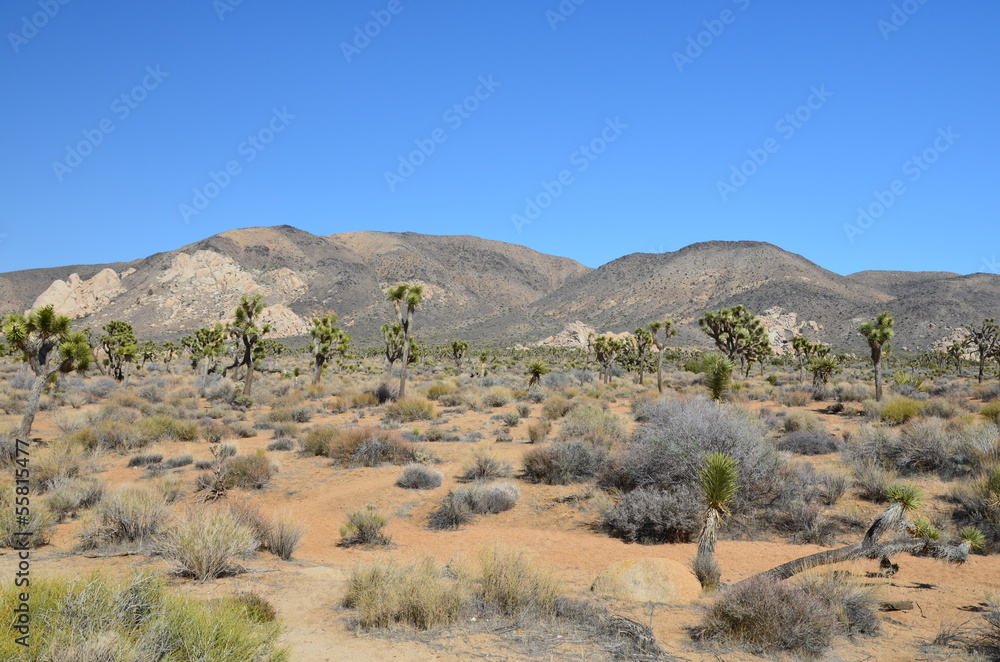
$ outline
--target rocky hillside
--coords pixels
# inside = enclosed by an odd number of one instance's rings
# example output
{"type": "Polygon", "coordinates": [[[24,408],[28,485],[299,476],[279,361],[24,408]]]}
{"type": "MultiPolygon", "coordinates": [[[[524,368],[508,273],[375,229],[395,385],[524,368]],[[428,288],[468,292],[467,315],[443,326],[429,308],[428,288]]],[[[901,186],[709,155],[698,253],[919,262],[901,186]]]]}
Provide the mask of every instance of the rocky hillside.
{"type": "Polygon", "coordinates": [[[654,319],[673,318],[681,326],[677,344],[705,345],[696,321],[704,312],[741,303],[763,317],[778,348],[798,332],[854,351],[863,351],[856,324],[888,308],[898,317],[898,347],[921,350],[953,335],[964,323],[996,316],[1000,276],[985,274],[962,275],[940,272],[862,272],[843,277],[769,243],[706,241],[671,253],[627,255],[593,270],[569,259],[540,254],[525,247],[466,236],[434,236],[405,233],[357,232],[318,236],[286,226],[232,230],[175,250],[127,263],[40,269],[0,274],[0,314],[51,303],[95,329],[113,318],[131,321],[141,337],[170,338],[229,317],[241,293],[263,293],[267,318],[281,338],[305,334],[310,315],[334,310],[358,341],[375,342],[379,326],[392,315],[383,293],[386,286],[403,281],[424,285],[426,302],[419,308],[418,335],[432,343],[457,338],[478,341],[529,343],[557,335],[556,344],[572,341],[558,335],[577,322],[605,332],[627,332],[654,319]]]}

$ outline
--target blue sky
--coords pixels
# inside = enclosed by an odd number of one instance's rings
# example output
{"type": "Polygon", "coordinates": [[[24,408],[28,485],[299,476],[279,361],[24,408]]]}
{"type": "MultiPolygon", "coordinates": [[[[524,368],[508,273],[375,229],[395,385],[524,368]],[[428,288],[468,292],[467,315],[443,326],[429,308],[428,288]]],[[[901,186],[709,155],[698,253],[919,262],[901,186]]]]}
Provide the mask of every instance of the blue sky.
{"type": "Polygon", "coordinates": [[[759,0],[697,2],[351,0],[347,2],[200,0],[178,3],[87,4],[81,0],[7,0],[0,9],[0,71],[6,92],[1,114],[0,270],[128,260],[171,249],[235,227],[289,224],[317,234],[371,230],[473,235],[520,244],[595,266],[629,253],[672,251],[696,241],[749,239],[773,242],[841,274],[866,269],[989,271],[995,265],[1000,131],[997,126],[1000,5],[985,0],[947,3],[937,0],[766,3],[759,0]]]}

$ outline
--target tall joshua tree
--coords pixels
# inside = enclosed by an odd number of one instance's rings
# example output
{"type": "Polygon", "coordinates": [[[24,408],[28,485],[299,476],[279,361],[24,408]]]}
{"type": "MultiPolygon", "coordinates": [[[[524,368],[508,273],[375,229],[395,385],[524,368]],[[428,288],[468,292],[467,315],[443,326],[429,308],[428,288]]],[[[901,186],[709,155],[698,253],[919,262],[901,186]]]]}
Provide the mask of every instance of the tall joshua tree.
{"type": "Polygon", "coordinates": [[[270,325],[257,326],[264,307],[261,294],[255,294],[252,298],[243,294],[235,311],[234,319],[226,328],[229,334],[237,343],[237,356],[232,365],[228,366],[226,370],[241,366],[245,367],[245,375],[243,395],[250,397],[256,362],[264,358],[265,349],[261,338],[272,330],[270,325]]]}
{"type": "Polygon", "coordinates": [[[652,334],[644,328],[640,327],[634,331],[634,337],[636,360],[636,364],[638,368],[640,385],[644,384],[644,374],[646,367],[646,353],[649,347],[653,342],[652,334]]]}
{"type": "Polygon", "coordinates": [[[603,383],[609,383],[611,380],[611,369],[622,347],[622,342],[607,336],[601,335],[594,340],[593,346],[597,360],[602,366],[603,383]]]}
{"type": "Polygon", "coordinates": [[[718,586],[721,572],[714,558],[714,554],[718,530],[728,512],[728,507],[736,493],[738,485],[737,461],[732,457],[724,453],[717,452],[709,454],[705,457],[705,463],[698,475],[698,482],[707,503],[703,525],[699,536],[694,568],[696,574],[704,590],[712,590],[718,586]]]}
{"type": "Polygon", "coordinates": [[[881,363],[884,347],[894,335],[894,319],[888,311],[884,311],[873,321],[865,321],[859,327],[859,331],[869,344],[871,352],[871,359],[873,364],[876,393],[876,401],[881,401],[883,393],[882,384],[881,363]]]}
{"type": "Polygon", "coordinates": [[[451,355],[456,364],[456,368],[460,371],[462,370],[462,362],[465,354],[468,350],[469,346],[467,342],[460,340],[454,340],[450,342],[451,355]]]}
{"type": "Polygon", "coordinates": [[[35,377],[17,435],[17,440],[28,441],[39,406],[41,395],[50,379],[59,374],[74,371],[85,372],[93,362],[93,355],[85,333],[72,331],[70,318],[56,313],[50,304],[26,315],[14,314],[7,317],[2,326],[4,334],[11,348],[18,352],[31,369],[35,377]]]}
{"type": "Polygon", "coordinates": [[[986,362],[1000,349],[1000,326],[996,325],[995,318],[987,318],[979,326],[967,325],[967,343],[974,348],[979,357],[978,370],[978,382],[983,383],[986,362]]]}
{"type": "Polygon", "coordinates": [[[200,369],[201,376],[205,376],[210,372],[214,372],[217,367],[217,359],[225,351],[226,327],[220,322],[213,327],[208,327],[197,329],[193,335],[183,337],[180,342],[183,347],[189,349],[191,366],[195,369],[200,369]]]}
{"type": "Polygon", "coordinates": [[[677,335],[673,320],[668,319],[661,321],[656,321],[652,322],[647,325],[658,352],[657,361],[657,389],[661,395],[663,391],[662,370],[663,355],[668,342],[671,337],[677,335]]]}
{"type": "Polygon", "coordinates": [[[765,354],[765,346],[769,348],[769,338],[762,320],[748,311],[744,306],[738,305],[734,307],[707,313],[699,319],[699,326],[715,343],[717,348],[732,361],[738,359],[743,363],[752,362],[758,357],[765,354]]]}
{"type": "Polygon", "coordinates": [[[422,286],[402,283],[389,289],[387,293],[387,297],[394,307],[397,322],[400,326],[403,334],[402,351],[402,361],[398,394],[399,399],[405,398],[405,389],[411,344],[412,324],[414,312],[422,300],[423,290],[422,286]]]}
{"type": "Polygon", "coordinates": [[[132,325],[127,322],[119,320],[113,320],[101,328],[106,333],[99,340],[100,345],[106,355],[104,362],[115,379],[127,385],[131,367],[139,353],[139,346],[132,325]]]}
{"type": "Polygon", "coordinates": [[[336,325],[338,318],[336,314],[331,313],[325,316],[312,318],[310,333],[313,342],[312,349],[314,364],[314,371],[312,381],[313,385],[319,385],[324,367],[335,355],[345,356],[352,338],[336,325]]]}

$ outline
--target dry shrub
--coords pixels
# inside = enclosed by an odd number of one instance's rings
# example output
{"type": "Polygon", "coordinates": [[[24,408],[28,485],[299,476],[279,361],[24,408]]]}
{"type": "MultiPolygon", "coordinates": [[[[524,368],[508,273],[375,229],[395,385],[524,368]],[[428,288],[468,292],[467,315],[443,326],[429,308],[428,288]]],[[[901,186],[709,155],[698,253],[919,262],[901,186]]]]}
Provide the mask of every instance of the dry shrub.
{"type": "Polygon", "coordinates": [[[525,453],[522,460],[525,481],[553,485],[563,485],[591,480],[598,472],[606,457],[606,450],[580,441],[569,441],[567,442],[557,442],[546,448],[532,449],[525,453]]]}
{"type": "Polygon", "coordinates": [[[838,623],[836,615],[827,604],[797,586],[762,578],[736,585],[719,596],[694,632],[697,639],[736,645],[754,654],[765,655],[788,652],[808,658],[819,658],[830,646],[838,623]]]}
{"type": "Polygon", "coordinates": [[[529,443],[535,444],[539,444],[545,441],[551,430],[552,424],[548,419],[544,419],[537,422],[529,424],[527,428],[529,440],[529,443]]]}
{"type": "Polygon", "coordinates": [[[653,487],[640,488],[624,494],[618,501],[603,511],[601,515],[601,528],[611,535],[629,542],[636,542],[645,544],[689,542],[697,535],[701,527],[704,502],[698,489],[691,485],[678,485],[666,490],[653,487]]]}
{"type": "Polygon", "coordinates": [[[437,417],[433,403],[423,398],[417,398],[409,397],[387,404],[385,410],[386,416],[391,419],[405,423],[420,420],[429,420],[437,417]]]}
{"type": "Polygon", "coordinates": [[[230,509],[202,505],[187,510],[169,531],[160,545],[160,552],[164,557],[177,563],[181,573],[201,581],[246,571],[240,562],[253,555],[261,544],[251,527],[242,523],[230,509]]]}
{"type": "Polygon", "coordinates": [[[519,498],[519,489],[513,483],[498,483],[486,485],[475,484],[459,488],[447,494],[438,509],[432,512],[429,523],[430,528],[439,530],[444,529],[455,529],[468,522],[477,514],[496,514],[513,508],[519,498]]]}
{"type": "Polygon", "coordinates": [[[329,455],[331,442],[338,437],[338,432],[335,428],[323,426],[325,427],[312,427],[300,440],[300,449],[303,454],[309,456],[325,456],[329,455]]]}
{"type": "Polygon", "coordinates": [[[554,615],[556,603],[559,593],[559,584],[551,572],[537,567],[531,563],[523,551],[493,546],[484,549],[481,553],[482,580],[479,596],[485,604],[499,615],[521,621],[531,617],[544,617],[554,615]]]}
{"type": "Polygon", "coordinates": [[[440,472],[418,463],[414,463],[406,466],[397,479],[396,485],[403,488],[410,489],[425,490],[441,487],[443,476],[440,472]]]}
{"type": "Polygon", "coordinates": [[[94,521],[81,535],[85,547],[99,547],[104,545],[124,543],[145,543],[152,539],[164,529],[167,518],[166,502],[163,493],[151,487],[142,485],[128,484],[120,487],[103,498],[93,511],[94,521]]]}
{"type": "Polygon", "coordinates": [[[622,441],[626,438],[627,430],[625,422],[620,416],[612,412],[606,411],[594,405],[582,405],[573,409],[566,415],[560,431],[561,437],[567,439],[581,440],[600,445],[609,446],[622,441]]]}
{"type": "Polygon", "coordinates": [[[297,521],[286,515],[275,515],[272,519],[265,540],[269,551],[283,560],[290,560],[301,539],[305,532],[305,528],[297,521]]]}
{"type": "Polygon", "coordinates": [[[417,454],[413,445],[405,441],[399,433],[377,428],[352,428],[343,430],[330,442],[328,456],[338,464],[349,467],[373,467],[389,464],[401,465],[417,460],[417,454]]]}
{"type": "Polygon", "coordinates": [[[570,400],[560,395],[553,395],[544,402],[541,415],[544,419],[553,420],[559,419],[566,415],[575,405],[570,400]]]}
{"type": "Polygon", "coordinates": [[[429,557],[414,566],[398,566],[394,561],[376,561],[366,565],[353,567],[342,604],[358,612],[358,623],[363,629],[386,628],[399,624],[426,630],[453,624],[457,621],[467,597],[468,591],[465,581],[448,579],[429,557]]]}
{"type": "Polygon", "coordinates": [[[777,442],[776,447],[780,450],[803,455],[819,455],[833,453],[837,451],[839,447],[836,437],[824,431],[801,429],[788,435],[777,442]]]}
{"type": "Polygon", "coordinates": [[[348,513],[347,520],[340,528],[340,532],[342,539],[340,544],[344,547],[359,546],[385,546],[391,544],[391,538],[384,530],[389,518],[379,512],[374,503],[368,503],[365,507],[348,513]]]}
{"type": "Polygon", "coordinates": [[[490,480],[496,478],[505,478],[511,476],[512,468],[510,464],[501,460],[484,446],[474,450],[471,462],[466,465],[459,479],[466,482],[490,480]]]}

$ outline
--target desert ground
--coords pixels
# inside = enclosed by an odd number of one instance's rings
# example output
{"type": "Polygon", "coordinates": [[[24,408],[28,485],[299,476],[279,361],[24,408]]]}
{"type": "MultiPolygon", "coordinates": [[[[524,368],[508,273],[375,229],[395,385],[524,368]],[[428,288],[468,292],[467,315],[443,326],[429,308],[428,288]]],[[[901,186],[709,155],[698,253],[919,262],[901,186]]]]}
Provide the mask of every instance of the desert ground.
{"type": "MultiPolygon", "coordinates": [[[[281,632],[276,642],[292,661],[657,659],[708,660],[798,659],[811,653],[795,648],[760,650],[733,638],[696,636],[713,606],[736,583],[793,559],[861,541],[870,523],[888,507],[871,482],[914,484],[924,498],[916,511],[935,539],[957,546],[963,525],[976,524],[986,537],[962,564],[899,553],[888,572],[873,558],[816,567],[785,581],[789,584],[827,575],[864,593],[878,633],[859,632],[841,618],[816,656],[834,661],[996,660],[997,631],[985,619],[1000,598],[999,523],[996,507],[972,517],[955,491],[973,493],[1000,455],[993,401],[1000,393],[995,376],[985,382],[927,368],[889,370],[884,403],[874,403],[869,366],[858,360],[817,390],[801,380],[793,359],[779,359],[746,377],[738,373],[719,404],[709,401],[704,375],[684,369],[685,352],[666,359],[662,397],[653,376],[617,372],[606,385],[592,366],[573,368],[565,353],[551,352],[552,371],[529,389],[524,356],[508,351],[488,375],[430,356],[411,366],[406,400],[379,402],[375,394],[398,382],[375,355],[326,372],[318,386],[294,372],[309,356],[282,355],[279,371],[255,376],[252,406],[240,400],[238,375],[202,375],[182,359],[150,361],[123,385],[103,375],[65,376],[45,394],[31,435],[32,504],[49,515],[31,554],[31,577],[82,582],[96,570],[121,582],[141,570],[164,576],[168,593],[206,601],[251,592],[273,606],[281,632]],[[679,532],[630,540],[607,523],[628,492],[610,486],[601,469],[549,485],[524,473],[524,455],[574,440],[600,452],[602,467],[627,450],[651,423],[641,412],[664,403],[720,408],[745,419],[780,464],[786,493],[769,505],[735,503],[722,520],[715,552],[722,586],[704,592],[692,569],[700,527],[679,532]],[[440,572],[461,567],[472,595],[483,549],[523,553],[533,568],[552,573],[561,596],[628,619],[654,636],[659,650],[628,648],[629,636],[531,607],[510,615],[466,603],[452,619],[424,628],[398,621],[387,627],[366,627],[344,599],[353,573],[364,567],[415,564],[429,557],[440,572]],[[224,511],[235,507],[265,523],[275,516],[304,530],[287,561],[260,547],[208,579],[198,579],[161,542],[195,509],[224,511]],[[455,527],[429,527],[448,492],[498,483],[514,485],[514,506],[494,514],[477,514],[455,527]],[[107,501],[119,490],[139,487],[163,499],[150,535],[131,539],[109,533],[107,501]],[[351,432],[386,435],[410,453],[406,460],[346,461],[332,449],[351,432]],[[368,503],[387,519],[384,544],[344,545],[343,524],[368,503]],[[594,582],[611,565],[642,559],[660,559],[659,575],[610,591],[594,582]],[[229,444],[236,458],[257,457],[271,469],[247,483],[220,485],[217,452],[229,444]],[[430,489],[404,489],[396,484],[405,463],[441,473],[441,485],[430,489]],[[82,482],[101,486],[102,497],[73,502],[82,482]],[[877,454],[880,472],[863,473],[864,453],[877,454]],[[469,471],[477,457],[493,467],[475,480],[469,471]],[[903,456],[915,439],[928,457],[903,456]],[[942,466],[960,453],[979,454],[949,468],[942,466]],[[885,612],[886,602],[903,608],[885,612]]],[[[0,430],[12,435],[32,376],[23,364],[8,360],[0,366],[0,430]]],[[[15,574],[17,551],[0,550],[4,583],[15,574]]],[[[59,659],[96,660],[79,652],[59,659]]],[[[892,535],[923,535],[903,527],[892,535]]],[[[35,638],[46,621],[35,619],[35,638]]],[[[12,484],[13,467],[0,480],[12,484]]]]}

